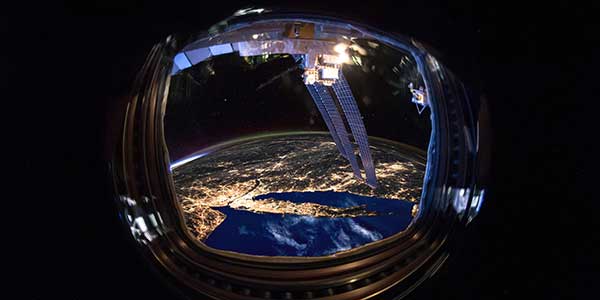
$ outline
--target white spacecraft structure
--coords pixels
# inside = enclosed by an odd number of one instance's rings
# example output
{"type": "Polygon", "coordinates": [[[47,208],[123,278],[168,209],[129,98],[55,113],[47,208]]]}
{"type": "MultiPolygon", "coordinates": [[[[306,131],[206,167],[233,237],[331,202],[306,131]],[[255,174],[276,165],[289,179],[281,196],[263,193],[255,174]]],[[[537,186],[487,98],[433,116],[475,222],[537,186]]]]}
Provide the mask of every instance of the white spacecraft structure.
{"type": "Polygon", "coordinates": [[[415,89],[413,84],[411,81],[408,86],[410,90],[412,95],[411,102],[415,103],[416,104],[418,113],[421,114],[428,105],[426,94],[424,89],[421,86],[419,89],[415,89]]]}
{"type": "MultiPolygon", "coordinates": [[[[317,29],[313,23],[282,23],[280,27],[271,23],[257,32],[255,27],[247,32],[241,30],[234,33],[223,33],[216,37],[201,39],[191,44],[174,56],[172,75],[214,56],[236,52],[241,56],[254,56],[268,54],[288,54],[302,57],[304,72],[303,76],[304,82],[340,153],[350,163],[354,176],[372,188],[377,188],[377,180],[373,161],[369,146],[367,133],[357,104],[342,70],[343,64],[349,60],[346,41],[336,40],[340,35],[339,28],[329,29],[321,24],[317,29]]],[[[349,32],[355,36],[361,33],[349,32]]]]}

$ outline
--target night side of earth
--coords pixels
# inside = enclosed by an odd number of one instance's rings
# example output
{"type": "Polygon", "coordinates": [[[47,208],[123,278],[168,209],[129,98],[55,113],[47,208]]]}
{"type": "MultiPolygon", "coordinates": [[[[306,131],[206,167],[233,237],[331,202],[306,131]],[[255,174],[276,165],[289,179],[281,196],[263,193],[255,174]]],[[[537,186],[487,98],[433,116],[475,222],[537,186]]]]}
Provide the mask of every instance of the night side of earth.
{"type": "Polygon", "coordinates": [[[281,134],[269,134],[230,141],[201,151],[173,167],[172,176],[180,208],[188,231],[197,241],[215,249],[245,254],[267,256],[303,256],[307,257],[332,255],[390,237],[406,230],[418,212],[426,164],[424,152],[400,143],[371,137],[368,144],[377,180],[377,187],[370,186],[356,176],[356,169],[348,163],[347,155],[342,155],[331,136],[327,133],[309,132],[297,132],[281,134]]]}

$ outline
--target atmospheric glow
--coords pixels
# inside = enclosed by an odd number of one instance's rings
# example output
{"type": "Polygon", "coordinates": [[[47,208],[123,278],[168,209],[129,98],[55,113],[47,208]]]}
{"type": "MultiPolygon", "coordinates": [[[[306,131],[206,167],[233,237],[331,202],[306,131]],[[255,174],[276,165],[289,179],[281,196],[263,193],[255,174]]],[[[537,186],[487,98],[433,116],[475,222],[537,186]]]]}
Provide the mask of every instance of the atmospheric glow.
{"type": "Polygon", "coordinates": [[[208,153],[204,152],[206,153],[202,153],[195,155],[190,156],[175,162],[170,165],[170,169],[171,171],[176,168],[182,165],[191,161],[202,157],[208,154],[208,153]]]}

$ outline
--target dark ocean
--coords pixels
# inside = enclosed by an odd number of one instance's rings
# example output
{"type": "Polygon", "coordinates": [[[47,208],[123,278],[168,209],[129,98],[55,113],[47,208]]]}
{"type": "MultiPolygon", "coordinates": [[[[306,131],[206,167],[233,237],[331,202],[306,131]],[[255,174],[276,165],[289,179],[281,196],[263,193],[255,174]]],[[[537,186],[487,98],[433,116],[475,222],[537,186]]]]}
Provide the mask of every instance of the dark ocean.
{"type": "Polygon", "coordinates": [[[279,256],[323,256],[350,249],[391,236],[406,229],[412,220],[411,211],[413,203],[404,200],[388,199],[362,196],[346,193],[328,191],[326,192],[306,192],[272,193],[255,197],[256,200],[270,198],[298,203],[309,202],[340,207],[347,207],[366,204],[369,211],[378,211],[382,215],[350,218],[330,218],[305,216],[286,214],[255,213],[241,210],[236,210],[229,207],[214,208],[228,215],[226,219],[208,238],[205,242],[208,246],[219,249],[254,255],[279,256]]]}

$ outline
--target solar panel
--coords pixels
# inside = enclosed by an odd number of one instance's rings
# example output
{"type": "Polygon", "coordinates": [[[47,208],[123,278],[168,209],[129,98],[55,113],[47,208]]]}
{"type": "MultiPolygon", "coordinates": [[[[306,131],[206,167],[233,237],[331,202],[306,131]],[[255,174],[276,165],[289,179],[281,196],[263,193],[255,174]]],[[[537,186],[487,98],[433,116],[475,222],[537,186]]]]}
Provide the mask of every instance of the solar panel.
{"type": "Polygon", "coordinates": [[[349,161],[353,170],[355,177],[362,180],[362,175],[355,156],[352,145],[348,137],[348,133],[344,125],[342,117],[336,106],[332,97],[329,93],[326,86],[319,83],[315,83],[314,86],[325,109],[328,115],[331,120],[340,141],[346,157],[349,161]]]}
{"type": "Polygon", "coordinates": [[[317,91],[317,87],[313,84],[307,84],[307,88],[317,107],[336,145],[338,149],[342,156],[346,158],[346,154],[344,149],[341,143],[337,132],[333,124],[331,119],[328,114],[322,101],[321,97],[317,91]]]}
{"type": "Polygon", "coordinates": [[[361,159],[365,172],[367,185],[368,184],[373,187],[376,187],[377,183],[372,157],[370,151],[367,134],[359,109],[350,89],[349,85],[340,69],[339,74],[339,78],[332,86],[333,89],[339,101],[352,132],[354,139],[358,145],[361,159]]]}

